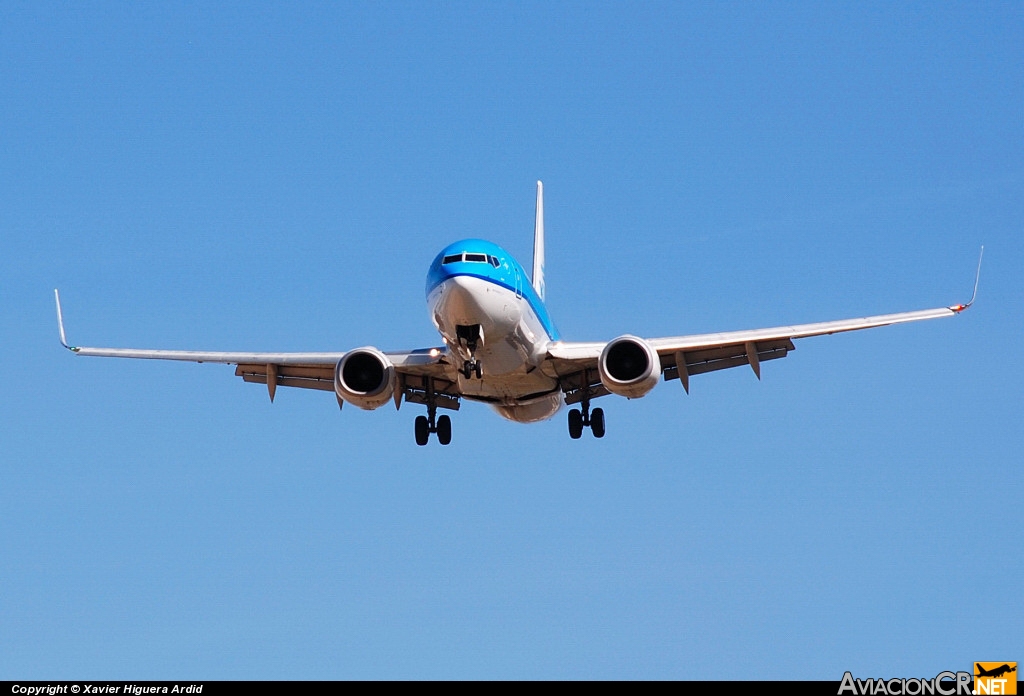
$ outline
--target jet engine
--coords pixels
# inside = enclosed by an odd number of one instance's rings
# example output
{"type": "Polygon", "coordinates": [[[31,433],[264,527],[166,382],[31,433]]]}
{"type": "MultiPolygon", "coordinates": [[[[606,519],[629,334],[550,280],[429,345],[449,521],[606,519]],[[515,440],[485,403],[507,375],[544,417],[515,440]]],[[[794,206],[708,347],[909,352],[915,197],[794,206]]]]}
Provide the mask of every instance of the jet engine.
{"type": "Polygon", "coordinates": [[[602,383],[611,393],[630,398],[642,397],[654,388],[658,382],[661,370],[660,360],[656,351],[645,341],[635,336],[624,335],[610,341],[603,349],[598,362],[599,375],[602,383]]]}
{"type": "Polygon", "coordinates": [[[396,383],[396,370],[386,355],[371,346],[348,351],[339,361],[335,370],[335,391],[340,398],[364,410],[373,410],[387,403],[393,396],[396,383]]]}

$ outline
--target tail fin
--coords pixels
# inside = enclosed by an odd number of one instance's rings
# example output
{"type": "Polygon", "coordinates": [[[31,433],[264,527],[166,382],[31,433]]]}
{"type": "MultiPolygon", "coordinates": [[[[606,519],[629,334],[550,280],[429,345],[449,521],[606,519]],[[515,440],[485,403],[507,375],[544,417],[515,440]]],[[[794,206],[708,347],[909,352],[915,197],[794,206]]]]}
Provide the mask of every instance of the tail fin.
{"type": "Polygon", "coordinates": [[[542,302],[545,298],[544,263],[544,224],[543,201],[543,187],[542,182],[538,180],[537,185],[536,212],[535,225],[532,282],[533,287],[542,302]]]}

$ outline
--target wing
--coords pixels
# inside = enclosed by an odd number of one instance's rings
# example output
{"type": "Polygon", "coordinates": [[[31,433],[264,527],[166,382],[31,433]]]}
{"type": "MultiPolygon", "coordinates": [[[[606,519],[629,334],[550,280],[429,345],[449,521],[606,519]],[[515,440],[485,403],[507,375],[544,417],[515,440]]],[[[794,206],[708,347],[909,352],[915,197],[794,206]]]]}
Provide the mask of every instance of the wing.
{"type": "MultiPolygon", "coordinates": [[[[784,357],[794,348],[793,340],[816,336],[954,316],[969,308],[976,299],[984,250],[981,246],[972,297],[967,303],[946,307],[825,322],[749,330],[650,339],[646,341],[659,357],[661,372],[665,380],[680,379],[684,388],[688,393],[690,376],[748,364],[760,380],[760,362],[784,357]]],[[[577,343],[558,342],[549,346],[544,367],[546,371],[559,378],[567,404],[608,394],[598,375],[597,364],[606,342],[577,343]]]]}
{"type": "MultiPolygon", "coordinates": [[[[690,376],[748,364],[760,379],[760,362],[784,357],[794,348],[793,340],[816,336],[953,316],[970,306],[971,304],[826,322],[750,330],[647,339],[660,358],[664,380],[680,379],[688,392],[690,376]]],[[[591,398],[607,394],[597,375],[597,362],[606,343],[599,342],[583,343],[558,342],[549,346],[547,358],[552,369],[562,380],[567,403],[579,402],[576,391],[588,388],[591,398]]]]}
{"type": "MultiPolygon", "coordinates": [[[[78,355],[104,357],[182,361],[186,362],[236,364],[235,374],[247,382],[266,384],[272,401],[277,386],[296,387],[334,392],[334,370],[346,352],[302,352],[298,353],[193,351],[84,347],[68,345],[64,328],[59,293],[55,290],[61,344],[78,355]]],[[[445,347],[435,347],[406,351],[383,352],[395,367],[400,379],[400,388],[396,397],[396,405],[400,404],[400,398],[404,393],[406,400],[416,402],[419,391],[429,389],[445,399],[437,406],[458,409],[458,395],[451,389],[457,382],[445,347]]]]}

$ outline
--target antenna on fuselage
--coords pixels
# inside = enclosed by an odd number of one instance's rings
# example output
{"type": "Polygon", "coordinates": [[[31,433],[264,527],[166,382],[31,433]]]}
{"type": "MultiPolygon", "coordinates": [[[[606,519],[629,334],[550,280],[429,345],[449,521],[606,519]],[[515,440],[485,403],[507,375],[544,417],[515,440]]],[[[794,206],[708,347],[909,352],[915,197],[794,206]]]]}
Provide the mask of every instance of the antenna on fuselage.
{"type": "Polygon", "coordinates": [[[544,265],[544,224],[543,201],[543,187],[542,182],[538,180],[537,186],[536,211],[532,279],[532,286],[541,300],[545,300],[544,265]]]}

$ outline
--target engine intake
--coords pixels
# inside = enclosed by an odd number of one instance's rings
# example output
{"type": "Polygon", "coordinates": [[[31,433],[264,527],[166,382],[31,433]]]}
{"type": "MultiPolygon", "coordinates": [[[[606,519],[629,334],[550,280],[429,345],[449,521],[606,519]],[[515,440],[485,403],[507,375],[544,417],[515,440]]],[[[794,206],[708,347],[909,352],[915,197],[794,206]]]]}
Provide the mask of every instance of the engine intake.
{"type": "Polygon", "coordinates": [[[373,410],[387,403],[393,396],[396,383],[396,371],[389,359],[380,351],[372,347],[365,347],[352,350],[345,354],[338,363],[335,370],[335,391],[340,398],[364,410],[373,410]]]}
{"type": "Polygon", "coordinates": [[[639,398],[651,391],[658,382],[661,370],[660,360],[656,351],[645,341],[635,336],[624,335],[610,341],[603,349],[598,362],[599,375],[603,385],[612,393],[630,398],[639,398]]]}

